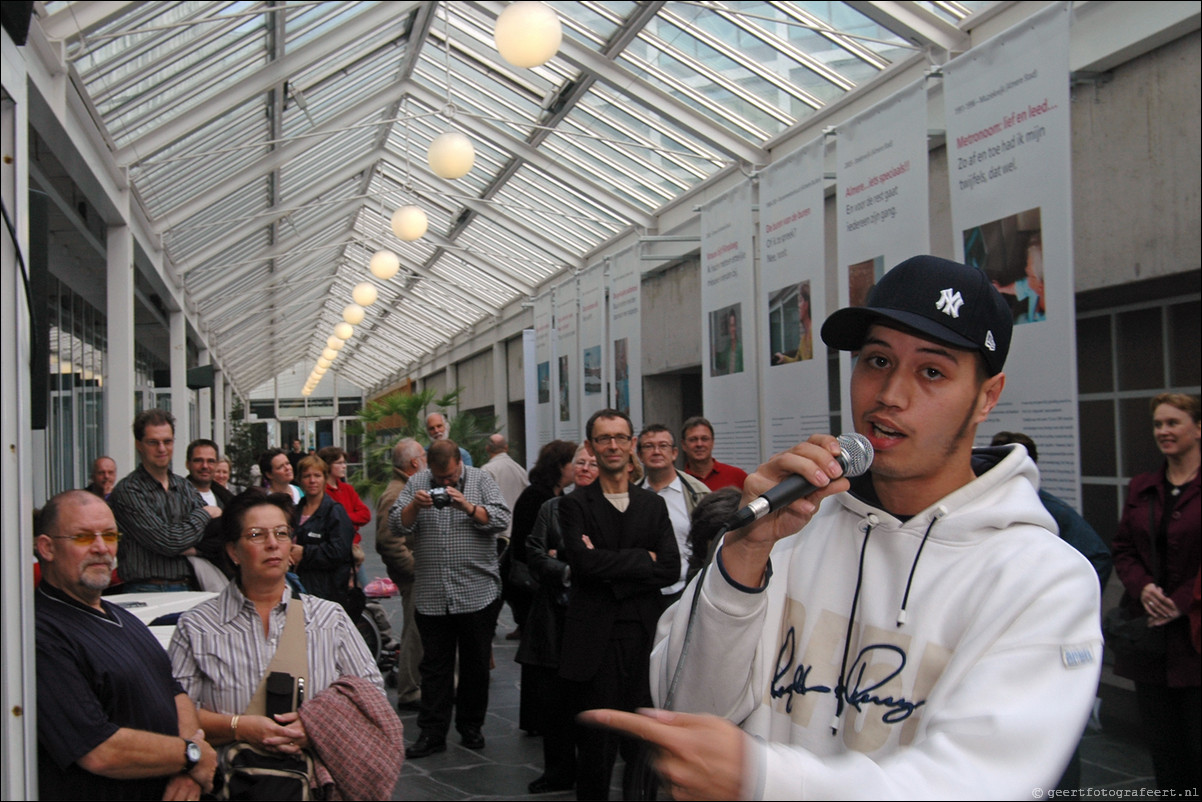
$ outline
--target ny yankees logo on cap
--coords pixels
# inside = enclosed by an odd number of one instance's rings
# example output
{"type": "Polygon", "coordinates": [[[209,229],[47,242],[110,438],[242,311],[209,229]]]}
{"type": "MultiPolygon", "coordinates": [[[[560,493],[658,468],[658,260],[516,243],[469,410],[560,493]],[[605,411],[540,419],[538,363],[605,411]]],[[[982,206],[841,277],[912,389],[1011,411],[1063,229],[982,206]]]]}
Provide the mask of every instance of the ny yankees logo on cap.
{"type": "Polygon", "coordinates": [[[941,291],[940,297],[936,304],[937,309],[954,318],[958,318],[960,309],[964,302],[960,292],[956,291],[952,288],[946,288],[941,291]]]}

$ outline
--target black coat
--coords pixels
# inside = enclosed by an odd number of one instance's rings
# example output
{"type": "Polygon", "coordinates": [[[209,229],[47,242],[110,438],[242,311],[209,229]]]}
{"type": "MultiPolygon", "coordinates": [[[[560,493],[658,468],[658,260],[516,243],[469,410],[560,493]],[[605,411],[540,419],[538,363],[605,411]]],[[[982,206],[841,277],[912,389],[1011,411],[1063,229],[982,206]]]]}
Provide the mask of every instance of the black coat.
{"type": "MultiPolygon", "coordinates": [[[[296,572],[306,591],[312,595],[342,604],[346,601],[348,587],[353,565],[352,546],[354,528],[344,508],[328,495],[324,494],[315,513],[302,524],[294,526],[296,543],[304,547],[303,558],[296,572]]],[[[304,505],[303,501],[295,507],[295,515],[298,522],[304,505]]]]}
{"type": "Polygon", "coordinates": [[[559,674],[569,681],[585,682],[593,678],[604,656],[616,621],[637,621],[644,627],[650,644],[663,606],[660,590],[679,579],[679,552],[665,502],[655,493],[630,485],[628,510],[620,513],[605,497],[599,481],[563,497],[558,508],[564,543],[561,554],[571,568],[571,591],[565,620],[559,674]],[[587,548],[582,538],[586,534],[594,548],[587,548]]]}
{"type": "Polygon", "coordinates": [[[515,660],[524,665],[536,665],[554,669],[559,666],[563,627],[568,595],[566,583],[568,565],[557,558],[562,552],[562,536],[558,513],[559,497],[552,497],[540,506],[535,523],[526,541],[526,556],[531,576],[539,583],[522,631],[522,636],[515,660]],[[550,551],[555,551],[558,556],[550,556],[550,551]]]}

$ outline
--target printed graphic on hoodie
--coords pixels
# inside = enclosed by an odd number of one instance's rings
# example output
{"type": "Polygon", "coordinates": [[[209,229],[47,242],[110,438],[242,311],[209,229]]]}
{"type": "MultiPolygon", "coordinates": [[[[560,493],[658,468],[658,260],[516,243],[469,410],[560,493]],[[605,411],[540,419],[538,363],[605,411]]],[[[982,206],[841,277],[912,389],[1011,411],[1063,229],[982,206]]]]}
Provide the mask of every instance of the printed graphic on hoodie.
{"type": "Polygon", "coordinates": [[[856,624],[848,634],[848,617],[830,610],[821,610],[807,630],[807,611],[800,602],[789,598],[777,640],[768,704],[776,711],[786,715],[799,727],[823,726],[839,712],[839,734],[848,748],[868,754],[884,746],[896,734],[898,744],[907,745],[915,740],[927,696],[949,663],[953,651],[935,643],[925,643],[915,655],[911,637],[898,631],[856,624]],[[846,645],[846,668],[840,681],[846,645]]]}

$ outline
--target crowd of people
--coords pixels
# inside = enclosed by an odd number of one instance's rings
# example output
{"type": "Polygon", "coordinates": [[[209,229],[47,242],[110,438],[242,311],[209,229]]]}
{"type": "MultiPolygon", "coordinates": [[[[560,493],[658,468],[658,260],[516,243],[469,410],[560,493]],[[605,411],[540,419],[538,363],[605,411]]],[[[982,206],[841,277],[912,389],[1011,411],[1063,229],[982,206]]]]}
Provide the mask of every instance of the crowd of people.
{"type": "MultiPolygon", "coordinates": [[[[527,789],[533,794],[574,789],[579,799],[607,799],[618,754],[623,798],[761,798],[1021,796],[1080,784],[1075,748],[1094,703],[1102,661],[1101,594],[1112,568],[1123,586],[1122,616],[1137,623],[1135,645],[1118,653],[1115,672],[1133,681],[1160,789],[1197,789],[1199,761],[1200,421],[1198,398],[1167,393],[1152,400],[1153,431],[1165,464],[1134,479],[1112,551],[1072,507],[1039,487],[1037,444],[1023,433],[1002,432],[988,448],[973,448],[976,429],[1000,402],[1014,317],[984,274],[947,260],[916,256],[885,274],[862,306],[837,311],[820,328],[827,347],[856,352],[850,388],[852,420],[876,453],[868,473],[845,478],[837,439],[817,434],[748,473],[714,459],[715,429],[705,417],[689,417],[678,432],[655,422],[636,432],[627,413],[606,408],[588,419],[583,443],[556,440],[543,446],[528,474],[509,455],[504,435],[489,437],[486,463],[476,468],[437,412],[426,420],[429,447],[407,437],[391,449],[392,481],[375,502],[376,547],[403,600],[399,642],[379,617],[396,660],[397,708],[417,712],[418,735],[406,746],[378,666],[352,622],[366,613],[359,530],[374,516],[347,480],[346,452],[269,449],[258,461],[262,484],[234,493],[216,442],[189,443],[186,478],[171,473],[175,422],[167,411],[147,409],[132,425],[139,465],[122,480],[112,459],[97,458],[89,487],[52,497],[40,514],[35,545],[42,575],[36,602],[38,673],[38,695],[39,773],[43,798],[196,799],[223,784],[264,781],[240,759],[248,752],[345,798],[389,798],[403,763],[445,751],[452,724],[464,748],[484,750],[493,637],[503,602],[513,609],[521,675],[520,729],[543,738],[544,771],[527,789]],[[181,616],[166,654],[136,618],[102,596],[115,578],[127,592],[212,588],[217,594],[181,616]],[[734,511],[792,474],[805,478],[810,492],[781,502],[751,525],[727,532],[734,511]],[[937,301],[952,294],[963,303],[952,316],[937,301]]],[[[259,786],[255,798],[275,798],[278,786],[259,786]]]]}

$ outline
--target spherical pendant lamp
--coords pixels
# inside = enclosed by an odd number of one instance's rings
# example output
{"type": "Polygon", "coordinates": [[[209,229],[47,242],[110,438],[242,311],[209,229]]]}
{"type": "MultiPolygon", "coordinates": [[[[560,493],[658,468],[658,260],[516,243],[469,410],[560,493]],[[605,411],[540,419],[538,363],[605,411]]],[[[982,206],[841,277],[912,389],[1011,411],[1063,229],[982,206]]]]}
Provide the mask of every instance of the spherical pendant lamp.
{"type": "Polygon", "coordinates": [[[516,67],[529,68],[542,65],[552,58],[557,52],[562,40],[562,29],[559,18],[553,9],[541,2],[517,2],[508,6],[497,18],[494,33],[494,40],[501,56],[508,62],[516,67]]]}
{"type": "Polygon", "coordinates": [[[456,179],[468,174],[474,163],[475,153],[471,141],[463,134],[457,131],[450,131],[440,135],[433,140],[428,151],[428,163],[432,170],[439,176],[445,179],[456,179]]]}
{"type": "MultiPolygon", "coordinates": [[[[426,213],[419,207],[412,205],[406,205],[397,209],[391,217],[391,228],[395,235],[403,241],[411,242],[421,238],[426,232],[428,228],[428,219],[426,213]]],[[[396,267],[399,269],[399,259],[396,267]]],[[[471,167],[470,162],[467,169],[471,167]]],[[[474,161],[474,151],[472,157],[474,161]]]]}
{"type": "Polygon", "coordinates": [[[352,303],[347,305],[344,309],[342,315],[344,321],[352,326],[359,325],[365,319],[365,311],[362,306],[356,303],[352,303]]]}
{"type": "Polygon", "coordinates": [[[343,347],[346,341],[336,336],[333,335],[328,338],[326,344],[327,348],[332,349],[335,351],[340,351],[343,347]]]}
{"type": "MultiPolygon", "coordinates": [[[[379,250],[372,255],[369,265],[369,269],[373,276],[382,280],[391,279],[399,270],[400,265],[398,256],[393,252],[386,250],[379,250]]],[[[401,210],[393,215],[393,230],[396,231],[396,219],[401,210]]]]}
{"type": "Polygon", "coordinates": [[[378,297],[378,293],[376,287],[369,282],[362,282],[354,287],[352,294],[355,303],[362,307],[366,307],[375,303],[378,297]]]}
{"type": "Polygon", "coordinates": [[[334,336],[344,341],[349,340],[353,335],[354,329],[352,324],[345,322],[339,322],[334,328],[334,336]]]}
{"type": "Polygon", "coordinates": [[[327,348],[322,351],[322,356],[332,362],[336,358],[338,353],[335,349],[327,348]]]}

